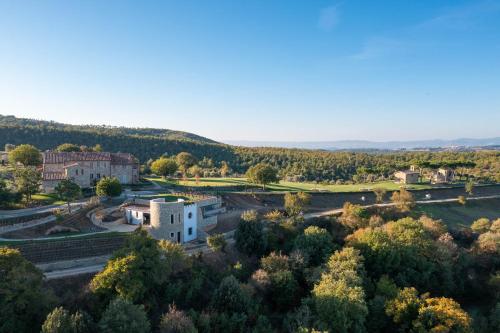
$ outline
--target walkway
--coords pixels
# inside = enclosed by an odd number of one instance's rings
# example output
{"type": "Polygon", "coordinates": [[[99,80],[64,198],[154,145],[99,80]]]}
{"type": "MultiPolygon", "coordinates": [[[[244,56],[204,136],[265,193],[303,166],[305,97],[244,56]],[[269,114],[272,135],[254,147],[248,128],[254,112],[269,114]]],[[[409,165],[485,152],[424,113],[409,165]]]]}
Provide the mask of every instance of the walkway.
{"type": "MultiPolygon", "coordinates": [[[[50,205],[30,208],[11,210],[0,210],[0,219],[3,219],[28,216],[48,212],[52,212],[53,210],[58,208],[63,209],[67,207],[67,203],[62,205],[50,205]]],[[[81,201],[70,203],[71,207],[77,207],[82,205],[86,200],[85,201],[81,201]]]]}

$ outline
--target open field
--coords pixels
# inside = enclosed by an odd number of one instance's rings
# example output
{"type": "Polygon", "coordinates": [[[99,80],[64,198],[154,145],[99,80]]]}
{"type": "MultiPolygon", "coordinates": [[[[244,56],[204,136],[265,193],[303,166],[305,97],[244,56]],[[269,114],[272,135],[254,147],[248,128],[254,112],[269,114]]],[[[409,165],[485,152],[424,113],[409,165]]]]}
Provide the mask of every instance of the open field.
{"type": "Polygon", "coordinates": [[[469,200],[464,206],[456,202],[448,203],[442,203],[418,205],[415,210],[418,213],[424,213],[433,218],[440,219],[450,227],[468,227],[477,219],[483,217],[491,219],[500,218],[500,199],[486,199],[482,200],[469,200]]]}
{"type": "MultiPolygon", "coordinates": [[[[302,182],[292,182],[280,181],[279,183],[266,185],[266,188],[271,191],[314,191],[337,192],[349,192],[368,191],[378,187],[388,190],[397,190],[401,185],[390,181],[374,183],[343,185],[318,184],[302,182]]],[[[189,178],[185,180],[169,180],[158,177],[151,177],[147,179],[155,182],[163,186],[175,186],[173,185],[189,187],[216,187],[247,186],[256,187],[256,185],[248,182],[245,178],[200,178],[198,182],[193,178],[189,178]]],[[[411,184],[406,186],[409,189],[424,189],[433,188],[428,184],[411,184]]]]}

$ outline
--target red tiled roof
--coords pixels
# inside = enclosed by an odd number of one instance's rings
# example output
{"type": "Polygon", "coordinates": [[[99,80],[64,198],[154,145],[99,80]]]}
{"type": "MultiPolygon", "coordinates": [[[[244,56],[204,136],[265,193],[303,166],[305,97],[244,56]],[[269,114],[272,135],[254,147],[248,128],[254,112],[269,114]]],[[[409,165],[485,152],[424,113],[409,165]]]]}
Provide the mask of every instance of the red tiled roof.
{"type": "Polygon", "coordinates": [[[110,161],[112,165],[115,164],[121,165],[124,164],[133,164],[137,163],[135,157],[128,153],[120,153],[98,152],[43,152],[43,164],[64,164],[72,162],[87,161],[110,161]]]}
{"type": "Polygon", "coordinates": [[[60,172],[43,172],[43,179],[44,181],[53,180],[62,180],[66,179],[66,177],[64,173],[60,172]]]}
{"type": "Polygon", "coordinates": [[[111,164],[133,164],[137,163],[136,159],[135,158],[132,154],[126,153],[111,153],[111,164]]]}

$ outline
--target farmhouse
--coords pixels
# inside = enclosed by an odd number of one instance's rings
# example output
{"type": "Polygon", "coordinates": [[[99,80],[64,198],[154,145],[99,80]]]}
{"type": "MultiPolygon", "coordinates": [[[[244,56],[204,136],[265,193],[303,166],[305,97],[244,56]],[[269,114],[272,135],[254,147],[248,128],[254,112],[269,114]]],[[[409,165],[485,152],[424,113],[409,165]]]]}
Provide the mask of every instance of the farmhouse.
{"type": "Polygon", "coordinates": [[[434,172],[431,179],[433,183],[438,184],[443,183],[447,183],[453,181],[454,177],[454,172],[452,169],[448,168],[439,168],[437,172],[434,172]]]}
{"type": "Polygon", "coordinates": [[[394,175],[398,182],[405,184],[407,184],[418,183],[420,174],[416,171],[409,170],[406,170],[402,171],[396,171],[394,175]]]}
{"type": "Polygon", "coordinates": [[[125,207],[126,217],[128,223],[135,224],[141,224],[151,235],[154,239],[166,239],[174,242],[183,243],[205,237],[207,231],[214,227],[217,223],[217,215],[224,212],[220,199],[216,197],[208,197],[194,201],[187,201],[180,199],[175,202],[167,202],[162,198],[150,200],[146,200],[136,199],[134,203],[125,207]]]}
{"type": "Polygon", "coordinates": [[[43,152],[42,181],[42,187],[43,191],[48,193],[53,192],[56,185],[63,179],[71,179],[82,188],[87,188],[92,186],[100,179],[104,177],[115,177],[123,184],[133,184],[139,182],[139,164],[133,155],[126,153],[92,152],[43,152]]]}

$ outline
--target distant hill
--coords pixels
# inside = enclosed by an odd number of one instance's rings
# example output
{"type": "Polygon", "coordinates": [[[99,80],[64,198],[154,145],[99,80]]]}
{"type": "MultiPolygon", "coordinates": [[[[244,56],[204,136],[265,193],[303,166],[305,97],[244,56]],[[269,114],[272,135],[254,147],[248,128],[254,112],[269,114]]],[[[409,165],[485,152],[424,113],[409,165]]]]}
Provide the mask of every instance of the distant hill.
{"type": "Polygon", "coordinates": [[[200,143],[207,143],[216,144],[216,141],[191,133],[167,129],[145,128],[139,128],[119,127],[103,125],[74,125],[66,124],[50,121],[22,118],[18,118],[14,116],[6,115],[8,116],[0,115],[0,127],[16,126],[27,127],[50,128],[59,129],[69,131],[98,132],[113,135],[147,136],[170,140],[188,140],[200,143]]]}
{"type": "Polygon", "coordinates": [[[239,146],[254,147],[273,147],[292,148],[307,149],[338,150],[368,150],[372,149],[381,150],[411,149],[426,148],[470,147],[480,147],[500,145],[500,136],[494,138],[476,139],[466,138],[462,138],[451,140],[442,140],[438,139],[432,140],[410,141],[395,141],[379,142],[360,140],[327,141],[307,142],[273,141],[227,141],[226,143],[239,146]]]}
{"type": "Polygon", "coordinates": [[[106,151],[117,152],[131,152],[143,162],[151,158],[156,158],[164,154],[172,155],[184,151],[188,151],[200,158],[204,156],[211,156],[216,160],[234,160],[234,153],[230,146],[190,133],[165,129],[134,128],[88,125],[71,125],[48,121],[21,118],[0,115],[0,150],[6,144],[20,144],[27,143],[32,144],[41,150],[53,149],[63,143],[73,143],[79,145],[93,146],[99,143],[106,151]]]}

